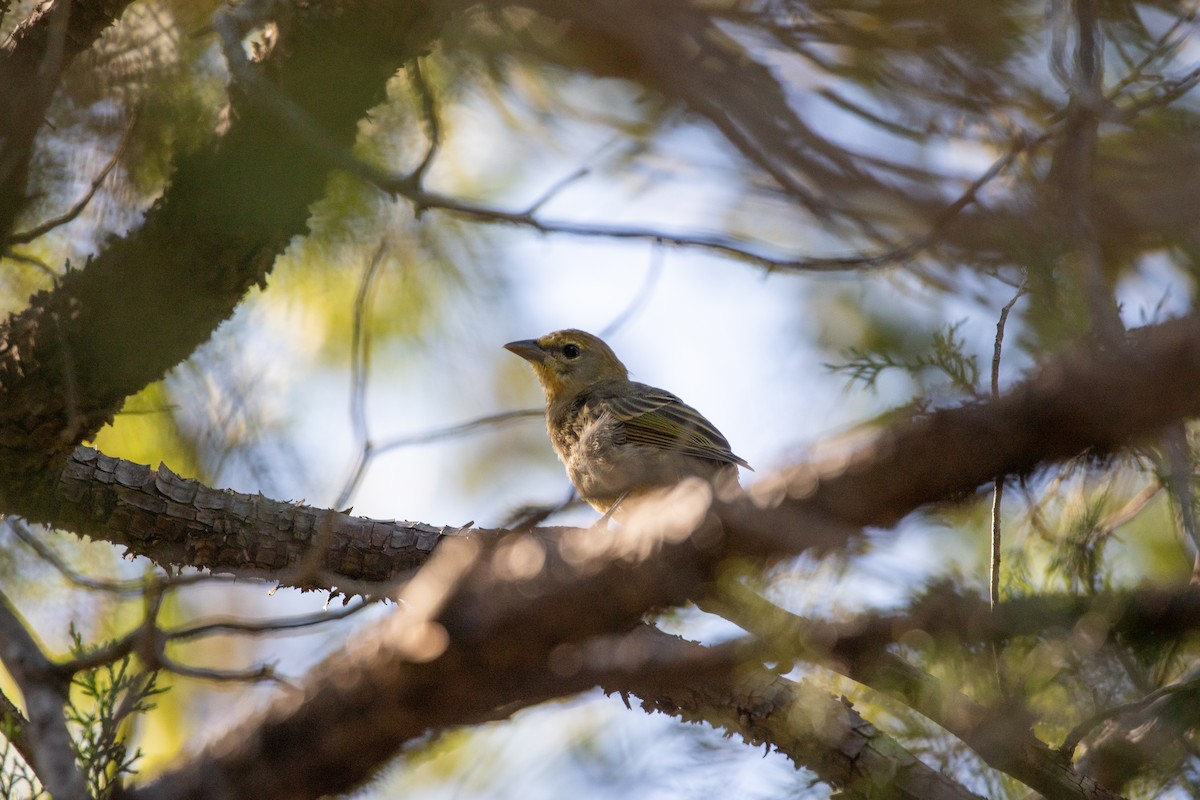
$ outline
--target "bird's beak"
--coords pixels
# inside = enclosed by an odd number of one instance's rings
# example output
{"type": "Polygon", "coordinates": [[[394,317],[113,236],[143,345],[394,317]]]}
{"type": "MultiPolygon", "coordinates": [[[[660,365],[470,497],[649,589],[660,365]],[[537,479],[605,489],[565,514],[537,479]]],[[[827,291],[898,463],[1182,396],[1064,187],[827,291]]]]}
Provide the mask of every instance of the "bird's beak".
{"type": "Polygon", "coordinates": [[[505,344],[504,348],[526,360],[535,363],[540,363],[546,360],[548,353],[534,340],[520,340],[505,344]]]}

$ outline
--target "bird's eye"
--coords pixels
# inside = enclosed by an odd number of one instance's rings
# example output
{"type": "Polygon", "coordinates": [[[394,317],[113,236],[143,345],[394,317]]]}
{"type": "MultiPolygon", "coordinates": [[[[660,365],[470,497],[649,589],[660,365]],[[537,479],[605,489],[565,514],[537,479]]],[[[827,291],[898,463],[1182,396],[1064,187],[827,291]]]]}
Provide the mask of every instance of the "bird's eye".
{"type": "Polygon", "coordinates": [[[571,343],[569,343],[563,346],[563,353],[566,358],[571,359],[577,358],[580,354],[580,349],[578,345],[571,343]]]}

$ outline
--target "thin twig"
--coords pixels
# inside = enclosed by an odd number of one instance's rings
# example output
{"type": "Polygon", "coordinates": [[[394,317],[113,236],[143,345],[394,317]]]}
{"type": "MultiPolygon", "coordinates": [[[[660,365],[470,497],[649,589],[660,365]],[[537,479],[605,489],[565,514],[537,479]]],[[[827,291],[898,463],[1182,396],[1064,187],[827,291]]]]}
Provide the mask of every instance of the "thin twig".
{"type": "MultiPolygon", "coordinates": [[[[421,186],[424,169],[420,166],[410,174],[391,174],[354,157],[350,152],[333,144],[309,115],[260,75],[247,60],[240,37],[260,21],[256,16],[260,11],[247,2],[240,7],[229,6],[215,17],[213,27],[220,36],[226,60],[237,81],[262,101],[262,106],[278,116],[302,142],[332,165],[375,186],[386,193],[407,198],[419,214],[431,208],[484,223],[521,226],[546,233],[644,241],[710,250],[772,270],[824,272],[882,268],[906,263],[934,244],[948,224],[964,209],[974,202],[979,191],[1021,154],[1051,138],[1049,133],[1019,140],[936,217],[930,231],[907,244],[875,252],[836,257],[790,258],[756,252],[734,237],[673,233],[660,229],[631,226],[616,226],[539,219],[534,212],[561,187],[585,173],[577,172],[552,187],[543,198],[524,211],[511,212],[430,191],[421,186]]],[[[819,217],[826,213],[811,197],[806,204],[819,217]]],[[[786,188],[792,181],[786,176],[776,176],[786,188]]],[[[423,77],[413,79],[419,93],[423,77]]],[[[726,130],[726,135],[737,136],[737,130],[726,130]]]]}
{"type": "Polygon", "coordinates": [[[486,415],[459,423],[414,434],[394,438],[375,444],[372,452],[377,455],[396,449],[435,442],[467,435],[485,429],[499,427],[506,424],[531,419],[544,419],[544,409],[523,409],[500,412],[486,415]]]}
{"type": "Polygon", "coordinates": [[[645,307],[660,279],[663,271],[664,255],[662,247],[654,247],[651,251],[651,258],[650,265],[641,285],[628,305],[602,329],[599,335],[604,339],[608,339],[627,323],[639,312],[645,307]]]}
{"type": "Polygon", "coordinates": [[[182,641],[222,633],[231,633],[255,636],[278,634],[316,626],[334,621],[338,621],[357,614],[367,608],[375,606],[378,601],[365,600],[336,611],[323,611],[301,616],[255,621],[250,621],[233,618],[222,618],[199,622],[178,629],[163,631],[164,638],[169,641],[182,641]]]}
{"type": "Polygon", "coordinates": [[[10,516],[5,519],[5,524],[21,542],[34,551],[38,557],[47,562],[69,582],[82,588],[125,596],[140,595],[146,588],[145,580],[109,581],[90,577],[74,570],[48,546],[20,519],[10,516]]]}
{"type": "Polygon", "coordinates": [[[158,666],[162,669],[183,677],[220,683],[250,683],[268,681],[293,686],[288,680],[278,675],[274,664],[264,664],[244,669],[214,669],[197,667],[180,663],[164,655],[160,655],[158,666]]]}
{"type": "Polygon", "coordinates": [[[18,263],[25,264],[33,266],[47,276],[56,281],[61,277],[52,267],[43,260],[35,256],[7,249],[0,251],[0,255],[4,258],[10,259],[18,263]]]}
{"type": "MultiPolygon", "coordinates": [[[[993,481],[993,500],[991,516],[991,555],[989,589],[990,606],[994,609],[999,597],[999,587],[1002,550],[1002,525],[1001,510],[1005,477],[999,474],[993,481]]],[[[1028,289],[1024,281],[1009,302],[1002,308],[997,322],[991,371],[991,390],[993,401],[1000,397],[999,377],[1003,342],[1007,320],[1012,309],[1028,289]]]]}
{"type": "Polygon", "coordinates": [[[552,184],[543,194],[527,207],[524,213],[531,216],[535,214],[571,184],[589,175],[591,171],[589,167],[583,166],[552,184]]]}
{"type": "Polygon", "coordinates": [[[370,438],[366,416],[366,395],[369,367],[371,342],[367,320],[376,281],[388,250],[388,243],[385,237],[380,242],[374,254],[363,271],[354,302],[351,345],[351,382],[350,413],[352,426],[359,448],[354,464],[334,503],[335,510],[344,508],[359,486],[375,453],[370,438]]]}
{"type": "Polygon", "coordinates": [[[136,108],[130,112],[130,117],[114,151],[107,163],[92,181],[88,190],[77,202],[64,213],[48,220],[27,231],[12,234],[4,241],[4,246],[27,244],[57,228],[73,221],[85,210],[107,178],[122,158],[132,138],[132,134],[138,117],[138,112],[136,108]]]}
{"type": "Polygon", "coordinates": [[[19,518],[11,516],[5,518],[4,522],[19,540],[55,569],[66,581],[82,588],[124,596],[139,596],[151,589],[164,592],[201,583],[230,583],[239,580],[235,575],[196,572],[185,575],[156,575],[149,579],[136,579],[125,581],[112,581],[92,577],[74,570],[19,518]]]}
{"type": "Polygon", "coordinates": [[[423,72],[420,59],[416,57],[410,64],[409,71],[411,84],[418,99],[422,116],[425,123],[428,139],[428,147],[422,160],[408,177],[414,185],[419,185],[433,162],[441,146],[442,137],[436,97],[423,72]]]}
{"type": "Polygon", "coordinates": [[[161,667],[160,657],[165,643],[161,631],[156,625],[165,595],[161,586],[150,586],[144,594],[143,620],[132,630],[122,637],[80,653],[71,660],[54,664],[54,670],[67,681],[78,673],[113,663],[135,653],[147,668],[153,670],[161,667]]]}

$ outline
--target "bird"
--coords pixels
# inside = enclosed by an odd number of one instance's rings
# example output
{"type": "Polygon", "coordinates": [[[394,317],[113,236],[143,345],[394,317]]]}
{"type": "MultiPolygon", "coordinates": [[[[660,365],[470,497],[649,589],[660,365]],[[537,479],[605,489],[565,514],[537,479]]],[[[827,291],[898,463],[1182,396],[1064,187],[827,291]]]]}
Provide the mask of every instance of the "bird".
{"type": "Polygon", "coordinates": [[[630,380],[628,369],[602,339],[584,331],[566,328],[534,339],[509,342],[503,347],[529,362],[545,393],[547,429],[551,443],[580,497],[608,519],[628,500],[674,485],[692,475],[707,480],[723,495],[738,485],[738,467],[752,469],[745,459],[732,453],[729,442],[708,419],[671,392],[630,380]]]}

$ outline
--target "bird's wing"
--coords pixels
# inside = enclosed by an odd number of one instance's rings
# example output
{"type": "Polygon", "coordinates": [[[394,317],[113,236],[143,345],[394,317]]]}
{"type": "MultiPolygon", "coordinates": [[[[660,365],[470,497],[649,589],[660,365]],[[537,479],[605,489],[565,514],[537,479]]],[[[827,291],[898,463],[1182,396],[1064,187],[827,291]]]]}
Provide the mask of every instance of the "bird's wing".
{"type": "Polygon", "coordinates": [[[740,465],[750,469],[746,461],[732,452],[727,440],[705,417],[671,393],[650,387],[645,387],[636,393],[628,393],[605,398],[607,409],[621,425],[628,442],[656,447],[702,458],[740,465]]]}

